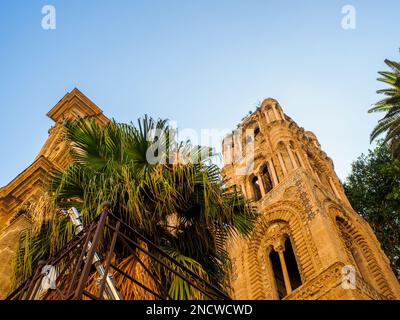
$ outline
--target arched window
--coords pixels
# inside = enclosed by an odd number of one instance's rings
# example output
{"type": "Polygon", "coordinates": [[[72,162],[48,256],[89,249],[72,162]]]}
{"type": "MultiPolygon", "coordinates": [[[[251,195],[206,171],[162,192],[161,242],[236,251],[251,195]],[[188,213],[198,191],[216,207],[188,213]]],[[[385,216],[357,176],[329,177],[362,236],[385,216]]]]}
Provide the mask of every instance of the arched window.
{"type": "Polygon", "coordinates": [[[260,200],[262,196],[261,193],[258,177],[257,176],[253,176],[251,179],[251,183],[253,194],[253,199],[256,201],[260,200]]]}
{"type": "Polygon", "coordinates": [[[278,185],[280,182],[280,178],[277,171],[277,165],[273,162],[275,162],[277,161],[271,158],[270,162],[269,163],[270,166],[269,167],[271,170],[272,173],[272,169],[275,175],[277,181],[276,182],[278,185]]]}
{"type": "Polygon", "coordinates": [[[358,247],[356,242],[351,235],[350,231],[348,229],[348,225],[345,220],[339,217],[336,217],[336,222],[340,231],[345,248],[350,258],[354,264],[354,266],[359,272],[364,281],[372,285],[373,281],[370,276],[370,272],[368,270],[368,263],[365,259],[360,248],[358,247]]]}
{"type": "Polygon", "coordinates": [[[292,289],[293,290],[294,290],[300,286],[301,286],[302,282],[297,263],[293,249],[290,238],[288,236],[285,241],[285,247],[284,256],[289,276],[292,289]]]}
{"type": "Polygon", "coordinates": [[[287,294],[284,278],[280,261],[279,255],[273,248],[269,254],[269,257],[275,281],[276,288],[279,300],[283,299],[287,294]]]}
{"type": "Polygon", "coordinates": [[[272,122],[278,120],[276,117],[275,112],[274,114],[273,108],[270,104],[269,106],[268,104],[266,112],[267,116],[271,123],[272,122]]]}
{"type": "Polygon", "coordinates": [[[285,167],[287,172],[289,172],[294,169],[294,164],[292,164],[292,162],[288,153],[288,150],[283,142],[280,142],[278,145],[278,151],[280,154],[283,163],[280,165],[285,167]]]}
{"type": "MultiPolygon", "coordinates": [[[[275,285],[276,293],[277,298],[282,299],[288,295],[294,290],[302,285],[302,281],[295,255],[290,237],[286,234],[280,234],[278,233],[278,240],[270,249],[268,256],[275,285]]],[[[275,230],[281,229],[277,226],[275,230]]]]}
{"type": "Polygon", "coordinates": [[[292,154],[294,159],[293,160],[295,163],[295,167],[297,167],[297,168],[302,166],[301,163],[300,158],[299,160],[299,155],[296,149],[295,145],[293,141],[290,141],[289,144],[289,148],[292,154]]]}
{"type": "Polygon", "coordinates": [[[260,132],[260,128],[257,126],[254,130],[254,137],[257,137],[258,136],[260,132]]]}
{"type": "Polygon", "coordinates": [[[320,162],[319,164],[317,160],[317,159],[313,157],[310,153],[307,153],[308,159],[309,162],[311,167],[318,179],[320,183],[326,187],[326,188],[332,192],[333,192],[333,190],[324,171],[323,167],[320,162]]]}
{"type": "Polygon", "coordinates": [[[273,186],[272,179],[269,170],[268,164],[267,164],[265,165],[264,165],[261,171],[262,177],[263,186],[266,193],[272,190],[273,186]]]}
{"type": "Polygon", "coordinates": [[[302,166],[299,156],[297,152],[294,152],[295,158],[298,164],[298,167],[302,167],[302,166]]]}

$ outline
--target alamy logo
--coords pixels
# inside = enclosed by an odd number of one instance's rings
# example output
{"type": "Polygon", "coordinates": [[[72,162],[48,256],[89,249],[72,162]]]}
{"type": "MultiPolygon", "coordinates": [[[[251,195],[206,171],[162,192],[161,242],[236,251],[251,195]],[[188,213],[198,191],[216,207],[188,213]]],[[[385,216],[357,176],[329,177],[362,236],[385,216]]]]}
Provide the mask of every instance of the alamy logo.
{"type": "Polygon", "coordinates": [[[56,8],[52,5],[45,5],[44,7],[43,5],[41,12],[44,16],[43,16],[41,21],[41,25],[44,30],[55,30],[56,28],[56,8]]]}
{"type": "Polygon", "coordinates": [[[240,129],[235,130],[231,136],[223,141],[223,151],[224,158],[223,160],[224,164],[236,164],[235,169],[235,174],[240,176],[244,176],[249,175],[253,172],[254,168],[255,133],[254,129],[245,129],[240,128],[240,129]]]}
{"type": "Polygon", "coordinates": [[[356,289],[356,272],[354,266],[350,265],[347,265],[342,268],[342,287],[343,289],[352,290],[356,289]]]}
{"type": "Polygon", "coordinates": [[[343,6],[341,11],[344,16],[342,18],[341,25],[343,29],[348,30],[352,30],[356,29],[356,10],[354,6],[350,5],[346,5],[344,6],[343,6]]]}

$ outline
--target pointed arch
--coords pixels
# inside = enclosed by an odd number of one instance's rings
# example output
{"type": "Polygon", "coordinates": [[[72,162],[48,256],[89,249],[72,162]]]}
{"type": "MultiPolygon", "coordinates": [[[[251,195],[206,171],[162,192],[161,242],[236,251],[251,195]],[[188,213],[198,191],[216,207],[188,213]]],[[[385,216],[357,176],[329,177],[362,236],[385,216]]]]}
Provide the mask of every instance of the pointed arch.
{"type": "Polygon", "coordinates": [[[272,172],[270,168],[269,162],[268,162],[261,166],[260,170],[260,174],[262,181],[265,193],[267,193],[272,190],[274,185],[273,183],[273,179],[272,172]]]}
{"type": "Polygon", "coordinates": [[[255,230],[254,230],[248,245],[248,253],[250,274],[248,275],[249,285],[249,299],[276,299],[280,298],[275,294],[277,290],[273,276],[273,271],[269,266],[266,253],[271,244],[268,238],[268,230],[273,224],[282,223],[287,226],[287,234],[290,239],[299,273],[302,284],[315,275],[321,266],[317,249],[314,243],[308,226],[302,223],[301,215],[305,215],[300,205],[292,201],[280,201],[266,208],[262,214],[255,230]]]}
{"type": "Polygon", "coordinates": [[[354,262],[355,266],[363,280],[376,290],[382,295],[390,299],[395,299],[395,294],[388,282],[385,275],[389,274],[386,269],[391,267],[382,265],[382,261],[388,260],[378,246],[378,242],[369,227],[365,221],[358,221],[362,217],[352,218],[341,208],[336,205],[331,203],[328,208],[329,214],[341,238],[342,245],[350,261],[354,262]]]}
{"type": "Polygon", "coordinates": [[[250,176],[250,183],[252,195],[253,200],[257,201],[261,199],[262,197],[259,178],[255,175],[254,174],[250,176]]]}

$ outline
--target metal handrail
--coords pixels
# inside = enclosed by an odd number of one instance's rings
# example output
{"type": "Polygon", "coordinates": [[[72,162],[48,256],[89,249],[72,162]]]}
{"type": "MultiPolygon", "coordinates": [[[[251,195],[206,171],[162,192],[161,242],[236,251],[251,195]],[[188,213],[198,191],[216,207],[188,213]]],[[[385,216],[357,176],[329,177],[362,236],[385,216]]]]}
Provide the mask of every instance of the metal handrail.
{"type": "MultiPolygon", "coordinates": [[[[157,277],[143,263],[136,253],[135,248],[163,267],[183,280],[206,297],[212,299],[231,299],[224,292],[197,274],[169,255],[159,247],[132,227],[105,209],[101,214],[94,218],[90,224],[84,229],[79,219],[79,211],[70,209],[74,217],[77,228],[77,234],[65,247],[47,260],[46,264],[54,266],[60,263],[72,253],[74,249],[78,249],[79,258],[74,268],[72,280],[66,284],[68,291],[64,294],[60,291],[62,299],[80,299],[84,296],[93,299],[122,299],[115,284],[108,272],[110,268],[151,294],[158,299],[171,298],[157,277]],[[126,273],[111,262],[111,258],[115,249],[118,239],[128,248],[135,259],[144,269],[158,286],[162,292],[158,293],[147,287],[139,281],[126,273]],[[104,267],[96,251],[100,243],[102,235],[107,228],[113,231],[112,240],[106,256],[104,267]],[[91,273],[92,263],[101,277],[99,285],[99,296],[94,295],[85,289],[91,273]],[[146,244],[146,248],[133,240],[137,239],[146,244]],[[175,268],[167,264],[162,258],[168,259],[175,268]],[[113,296],[113,290],[117,293],[117,297],[113,296]],[[111,225],[111,221],[115,222],[115,226],[111,225]],[[133,235],[133,239],[126,234],[133,235]]],[[[8,300],[17,299],[35,299],[40,286],[39,280],[43,277],[40,272],[42,266],[39,265],[32,276],[24,282],[7,297],[8,300]]],[[[69,270],[68,266],[59,275],[63,275],[65,280],[65,270],[69,270]]],[[[69,263],[77,258],[76,256],[67,262],[69,263]]]]}

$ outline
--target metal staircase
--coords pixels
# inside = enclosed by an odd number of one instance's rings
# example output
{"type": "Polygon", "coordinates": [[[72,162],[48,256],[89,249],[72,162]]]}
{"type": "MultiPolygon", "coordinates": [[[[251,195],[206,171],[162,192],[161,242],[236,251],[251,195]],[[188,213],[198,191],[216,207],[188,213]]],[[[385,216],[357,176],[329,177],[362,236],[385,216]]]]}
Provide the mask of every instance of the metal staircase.
{"type": "MultiPolygon", "coordinates": [[[[166,273],[170,274],[181,279],[186,286],[197,293],[197,297],[202,299],[223,300],[230,299],[226,294],[184,266],[134,229],[112,214],[105,208],[103,212],[86,227],[82,226],[79,212],[73,208],[63,213],[69,215],[76,228],[76,235],[64,248],[44,262],[39,263],[34,274],[8,296],[6,300],[121,300],[125,299],[115,280],[117,276],[120,283],[128,282],[131,286],[135,287],[135,292],[144,292],[154,300],[171,300],[172,298],[169,292],[168,283],[165,278],[166,273]],[[117,247],[120,253],[121,249],[132,257],[133,261],[141,266],[142,270],[151,281],[153,285],[145,283],[133,275],[121,269],[114,260],[117,247]],[[106,253],[103,258],[97,253],[101,251],[106,253]],[[112,241],[105,241],[106,237],[112,241]],[[100,247],[107,250],[99,250],[100,247]]],[[[142,299],[139,293],[137,296],[133,295],[133,299],[142,299]]]]}

